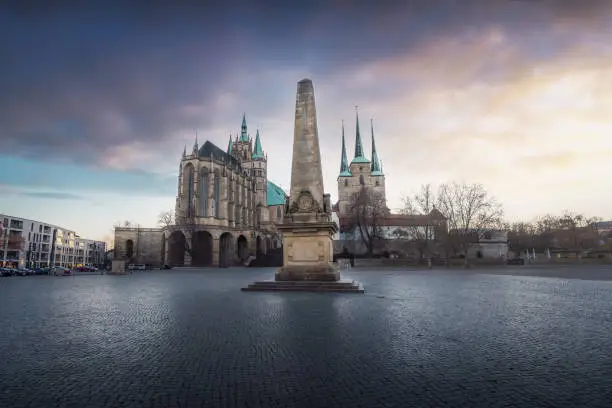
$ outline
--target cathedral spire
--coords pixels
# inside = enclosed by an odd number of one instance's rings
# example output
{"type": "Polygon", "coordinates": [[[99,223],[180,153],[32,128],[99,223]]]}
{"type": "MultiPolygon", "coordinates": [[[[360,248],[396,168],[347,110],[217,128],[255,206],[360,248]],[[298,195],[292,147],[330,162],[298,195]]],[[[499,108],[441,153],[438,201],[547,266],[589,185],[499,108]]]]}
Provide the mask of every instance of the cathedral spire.
{"type": "Polygon", "coordinates": [[[359,121],[358,110],[357,112],[358,107],[356,105],[356,126],[355,147],[355,151],[354,158],[351,162],[360,163],[368,163],[369,161],[365,158],[363,148],[362,141],[360,133],[359,121]]]}
{"type": "Polygon", "coordinates": [[[373,119],[371,119],[371,128],[372,150],[371,172],[372,176],[383,175],[382,171],[382,167],[378,157],[378,155],[376,150],[374,133],[373,128],[373,119]]]}
{"type": "Polygon", "coordinates": [[[229,137],[229,141],[227,149],[227,154],[230,155],[232,154],[233,143],[232,142],[232,137],[230,133],[229,137]]]}
{"type": "Polygon", "coordinates": [[[351,176],[351,173],[349,167],[346,153],[345,138],[344,125],[344,121],[342,121],[342,146],[341,157],[340,172],[339,176],[351,176]]]}
{"type": "Polygon", "coordinates": [[[254,151],[252,155],[252,159],[264,159],[264,157],[260,138],[259,131],[257,128],[254,151]]]}
{"type": "Polygon", "coordinates": [[[243,142],[248,142],[249,140],[247,130],[246,118],[246,114],[244,112],[243,114],[241,128],[240,141],[243,142]]]}
{"type": "Polygon", "coordinates": [[[197,155],[198,149],[199,149],[198,144],[198,134],[196,129],[195,136],[195,141],[193,147],[193,154],[196,155],[197,155]]]}

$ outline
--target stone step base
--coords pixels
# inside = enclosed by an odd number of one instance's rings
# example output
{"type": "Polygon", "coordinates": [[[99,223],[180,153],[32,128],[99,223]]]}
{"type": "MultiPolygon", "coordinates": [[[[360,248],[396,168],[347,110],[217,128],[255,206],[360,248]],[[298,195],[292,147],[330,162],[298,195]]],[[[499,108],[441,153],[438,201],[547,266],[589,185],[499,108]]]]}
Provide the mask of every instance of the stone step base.
{"type": "Polygon", "coordinates": [[[335,282],[323,281],[257,281],[240,290],[247,292],[263,292],[261,291],[276,292],[284,291],[291,292],[325,292],[348,293],[365,293],[364,289],[357,281],[339,281],[335,282]]]}

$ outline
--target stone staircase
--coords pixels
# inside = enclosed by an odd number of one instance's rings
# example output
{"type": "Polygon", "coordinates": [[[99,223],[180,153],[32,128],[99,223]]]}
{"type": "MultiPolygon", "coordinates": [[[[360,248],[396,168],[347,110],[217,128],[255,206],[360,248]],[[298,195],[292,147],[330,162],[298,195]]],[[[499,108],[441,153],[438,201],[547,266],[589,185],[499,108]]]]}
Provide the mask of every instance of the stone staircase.
{"type": "Polygon", "coordinates": [[[257,281],[240,290],[247,292],[324,292],[347,293],[358,293],[363,294],[365,291],[362,285],[356,281],[341,280],[336,282],[312,281],[257,281]]]}

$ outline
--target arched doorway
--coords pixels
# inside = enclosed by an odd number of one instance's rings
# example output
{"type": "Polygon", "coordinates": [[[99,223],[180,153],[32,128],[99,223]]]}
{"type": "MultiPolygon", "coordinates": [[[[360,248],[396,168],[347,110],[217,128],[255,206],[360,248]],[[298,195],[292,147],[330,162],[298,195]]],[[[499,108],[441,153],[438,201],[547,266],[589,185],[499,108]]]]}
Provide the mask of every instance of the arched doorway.
{"type": "Polygon", "coordinates": [[[264,251],[262,247],[262,240],[260,236],[257,236],[256,241],[256,256],[258,256],[264,253],[264,251]]]}
{"type": "Polygon", "coordinates": [[[207,231],[195,231],[192,236],[192,257],[191,266],[211,266],[213,259],[213,239],[211,234],[207,231]]]}
{"type": "Polygon", "coordinates": [[[162,234],[161,257],[160,255],[160,257],[162,266],[166,264],[166,238],[165,234],[162,234]]]}
{"type": "Polygon", "coordinates": [[[227,232],[220,235],[219,246],[219,267],[228,267],[234,264],[234,243],[232,235],[227,232]]]}
{"type": "Polygon", "coordinates": [[[248,247],[248,242],[246,238],[242,235],[240,235],[237,240],[237,247],[236,254],[241,263],[242,264],[247,258],[249,254],[248,247]]]}
{"type": "Polygon", "coordinates": [[[133,240],[129,239],[126,242],[126,258],[131,261],[134,255],[134,244],[133,240]]]}
{"type": "Polygon", "coordinates": [[[169,240],[169,251],[168,261],[169,265],[174,266],[184,266],[185,250],[186,246],[186,242],[185,235],[180,231],[175,231],[170,235],[169,240]]]}

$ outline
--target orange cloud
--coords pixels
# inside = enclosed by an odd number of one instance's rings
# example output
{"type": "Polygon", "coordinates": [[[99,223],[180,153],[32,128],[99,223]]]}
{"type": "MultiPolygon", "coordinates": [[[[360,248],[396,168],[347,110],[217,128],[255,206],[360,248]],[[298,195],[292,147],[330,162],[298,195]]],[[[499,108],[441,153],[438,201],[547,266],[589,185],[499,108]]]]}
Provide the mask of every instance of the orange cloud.
{"type": "MultiPolygon", "coordinates": [[[[596,178],[604,176],[604,165],[612,156],[612,122],[609,118],[612,110],[612,73],[608,68],[612,62],[612,54],[603,52],[594,45],[570,47],[550,60],[535,59],[515,42],[510,34],[498,27],[491,27],[466,38],[440,38],[425,43],[409,54],[381,61],[355,70],[346,81],[365,88],[380,80],[398,84],[392,97],[363,101],[362,105],[371,104],[376,112],[379,146],[388,176],[387,185],[396,191],[391,194],[392,206],[399,205],[399,191],[413,190],[421,183],[460,179],[482,182],[503,201],[514,206],[508,212],[526,214],[533,211],[525,195],[540,203],[549,203],[551,212],[573,207],[577,211],[594,211],[596,205],[581,201],[560,203],[551,191],[540,190],[541,185],[553,186],[561,179],[576,180],[574,197],[592,192],[596,178]]],[[[607,213],[599,215],[611,217],[611,201],[607,201],[607,213]]]]}

